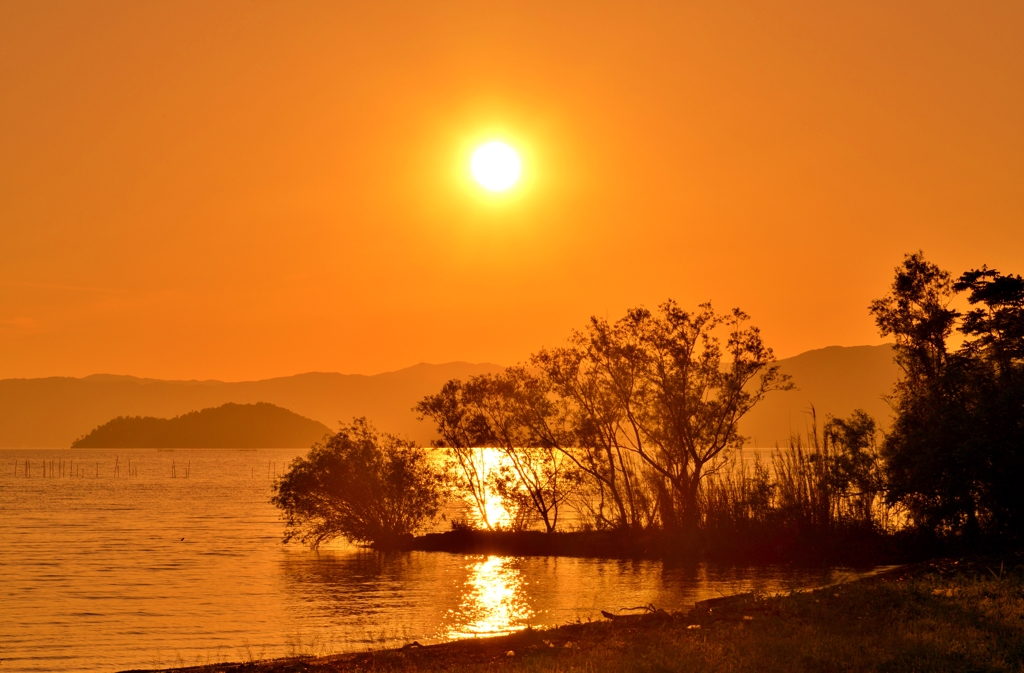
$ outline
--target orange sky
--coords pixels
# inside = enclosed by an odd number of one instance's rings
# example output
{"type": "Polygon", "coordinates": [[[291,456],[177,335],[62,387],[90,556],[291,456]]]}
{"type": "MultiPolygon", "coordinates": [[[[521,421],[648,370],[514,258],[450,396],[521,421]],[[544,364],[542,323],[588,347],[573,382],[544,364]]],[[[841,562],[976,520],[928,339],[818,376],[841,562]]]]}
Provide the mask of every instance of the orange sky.
{"type": "Polygon", "coordinates": [[[120,373],[166,378],[253,379],[313,370],[373,373],[427,361],[517,362],[542,345],[555,345],[593,314],[617,317],[629,306],[675,300],[745,308],[781,357],[824,345],[879,343],[865,306],[884,291],[903,252],[917,249],[953,272],[984,264],[1024,273],[1024,2],[771,2],[287,2],[61,3],[32,0],[0,4],[0,377],[120,373]],[[487,198],[468,183],[468,153],[476,142],[500,136],[524,153],[524,182],[509,198],[487,198]]]}

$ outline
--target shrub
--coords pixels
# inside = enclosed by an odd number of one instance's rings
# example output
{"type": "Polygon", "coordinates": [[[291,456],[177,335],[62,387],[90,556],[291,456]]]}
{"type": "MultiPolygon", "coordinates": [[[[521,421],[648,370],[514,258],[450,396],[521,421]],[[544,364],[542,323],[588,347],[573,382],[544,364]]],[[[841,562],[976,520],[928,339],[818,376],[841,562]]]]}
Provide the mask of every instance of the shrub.
{"type": "Polygon", "coordinates": [[[388,546],[411,534],[435,516],[446,494],[443,480],[425,450],[390,434],[377,432],[365,418],[358,418],[350,425],[342,425],[338,433],[313,446],[306,456],[297,458],[276,484],[272,503],[284,511],[286,526],[284,541],[297,540],[315,548],[338,537],[344,537],[350,541],[388,546]]]}

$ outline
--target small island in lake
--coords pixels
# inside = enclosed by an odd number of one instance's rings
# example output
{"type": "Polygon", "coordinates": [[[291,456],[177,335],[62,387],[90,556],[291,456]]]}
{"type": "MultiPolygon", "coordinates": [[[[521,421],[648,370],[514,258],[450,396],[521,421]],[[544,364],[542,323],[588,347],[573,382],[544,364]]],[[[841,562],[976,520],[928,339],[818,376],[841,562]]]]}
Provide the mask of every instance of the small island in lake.
{"type": "Polygon", "coordinates": [[[218,407],[195,411],[169,419],[150,417],[117,417],[97,427],[73,443],[71,448],[292,448],[310,446],[331,432],[324,424],[269,403],[261,402],[254,404],[242,404],[228,403],[218,407]]]}

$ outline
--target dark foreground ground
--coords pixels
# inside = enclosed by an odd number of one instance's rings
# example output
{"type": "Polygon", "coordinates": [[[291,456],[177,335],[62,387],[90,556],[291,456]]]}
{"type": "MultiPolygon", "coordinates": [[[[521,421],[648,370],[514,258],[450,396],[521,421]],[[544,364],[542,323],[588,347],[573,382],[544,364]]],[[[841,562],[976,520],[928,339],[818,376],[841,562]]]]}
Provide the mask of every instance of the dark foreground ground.
{"type": "Polygon", "coordinates": [[[214,665],[173,670],[183,673],[260,673],[360,671],[887,671],[1024,671],[1024,558],[1017,555],[998,558],[944,560],[908,566],[871,578],[811,592],[785,596],[718,599],[686,613],[651,612],[544,630],[531,630],[500,638],[466,640],[430,646],[311,658],[214,665]]]}

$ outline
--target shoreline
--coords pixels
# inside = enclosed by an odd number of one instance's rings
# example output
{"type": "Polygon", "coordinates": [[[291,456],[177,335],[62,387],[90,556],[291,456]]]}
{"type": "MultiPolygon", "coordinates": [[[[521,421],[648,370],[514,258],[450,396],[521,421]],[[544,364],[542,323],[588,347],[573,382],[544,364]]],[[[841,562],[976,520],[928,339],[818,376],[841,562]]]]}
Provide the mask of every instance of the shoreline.
{"type": "Polygon", "coordinates": [[[672,534],[659,531],[577,531],[548,533],[541,531],[493,531],[466,529],[404,537],[387,543],[368,546],[379,551],[416,551],[509,556],[559,556],[584,558],[635,559],[715,563],[752,566],[786,564],[812,567],[821,566],[873,567],[907,561],[909,553],[897,553],[894,539],[871,531],[856,530],[838,531],[830,535],[793,534],[783,535],[753,531],[749,535],[703,536],[695,543],[688,545],[672,534]]]}
{"type": "Polygon", "coordinates": [[[690,611],[669,613],[651,606],[645,614],[605,614],[601,621],[568,624],[549,629],[527,629],[505,636],[466,639],[424,646],[414,643],[392,649],[330,655],[152,670],[136,669],[120,673],[267,673],[363,671],[646,671],[681,670],[706,671],[750,670],[771,671],[834,670],[1019,670],[1024,661],[1024,556],[1014,555],[966,559],[942,559],[896,567],[868,577],[789,595],[759,596],[744,594],[698,602],[690,611]]]}

